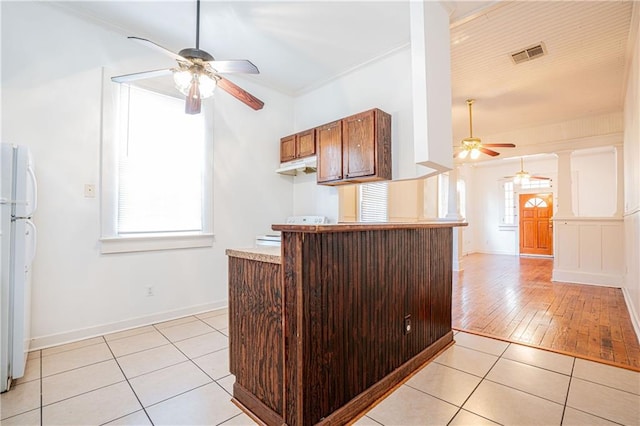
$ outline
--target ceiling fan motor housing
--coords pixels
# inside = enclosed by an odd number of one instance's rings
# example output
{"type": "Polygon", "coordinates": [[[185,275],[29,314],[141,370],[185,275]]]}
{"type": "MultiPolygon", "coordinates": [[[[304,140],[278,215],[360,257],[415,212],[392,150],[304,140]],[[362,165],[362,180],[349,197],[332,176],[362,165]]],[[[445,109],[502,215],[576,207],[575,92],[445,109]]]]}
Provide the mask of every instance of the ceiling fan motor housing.
{"type": "Polygon", "coordinates": [[[189,59],[200,59],[203,61],[213,61],[214,57],[207,52],[203,50],[195,48],[186,48],[181,50],[178,54],[183,57],[189,59]]]}

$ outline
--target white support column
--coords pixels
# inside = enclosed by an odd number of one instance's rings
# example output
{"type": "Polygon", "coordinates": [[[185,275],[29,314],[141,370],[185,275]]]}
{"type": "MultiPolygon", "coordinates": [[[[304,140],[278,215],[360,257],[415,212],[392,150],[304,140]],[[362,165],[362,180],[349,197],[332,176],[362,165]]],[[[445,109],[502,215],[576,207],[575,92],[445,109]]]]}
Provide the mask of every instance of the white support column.
{"type": "Polygon", "coordinates": [[[448,172],[448,202],[446,220],[452,220],[459,221],[464,219],[461,215],[459,209],[459,205],[457,185],[458,179],[458,171],[455,165],[454,168],[448,172]]]}
{"type": "Polygon", "coordinates": [[[568,217],[574,217],[572,202],[572,182],[571,177],[572,173],[571,168],[571,157],[572,151],[562,151],[555,154],[558,156],[558,208],[554,215],[554,216],[563,218],[568,217]]]}
{"type": "Polygon", "coordinates": [[[616,210],[614,216],[617,217],[623,217],[624,213],[624,166],[623,149],[623,145],[615,145],[614,147],[616,154],[616,210]]]}
{"type": "Polygon", "coordinates": [[[463,233],[464,228],[460,227],[454,227],[452,236],[453,240],[452,261],[452,270],[456,272],[460,272],[464,270],[463,265],[463,258],[462,254],[463,250],[463,233]]]}
{"type": "Polygon", "coordinates": [[[451,54],[449,14],[442,1],[410,0],[409,5],[412,99],[413,115],[414,161],[406,170],[401,170],[399,176],[414,177],[424,177],[446,171],[453,166],[452,130],[451,69],[451,54]]]}
{"type": "MultiPolygon", "coordinates": [[[[446,220],[453,221],[461,221],[465,219],[460,215],[459,205],[459,201],[457,185],[458,181],[458,171],[456,166],[448,172],[448,202],[446,220]]],[[[463,228],[455,227],[453,231],[452,270],[458,272],[463,270],[462,263],[463,241],[463,228]]]]}

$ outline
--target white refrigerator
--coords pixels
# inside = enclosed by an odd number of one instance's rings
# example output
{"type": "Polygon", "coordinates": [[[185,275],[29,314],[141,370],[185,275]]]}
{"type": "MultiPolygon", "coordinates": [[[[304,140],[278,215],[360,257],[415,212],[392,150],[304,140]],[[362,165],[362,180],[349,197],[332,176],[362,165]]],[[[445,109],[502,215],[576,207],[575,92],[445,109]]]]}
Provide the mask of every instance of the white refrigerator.
{"type": "Polygon", "coordinates": [[[1,225],[0,234],[1,282],[0,305],[0,359],[0,392],[8,391],[13,380],[23,376],[31,337],[30,333],[31,301],[31,268],[36,248],[36,229],[31,219],[36,208],[37,190],[32,158],[29,149],[25,146],[2,143],[0,155],[0,215],[1,225]]]}

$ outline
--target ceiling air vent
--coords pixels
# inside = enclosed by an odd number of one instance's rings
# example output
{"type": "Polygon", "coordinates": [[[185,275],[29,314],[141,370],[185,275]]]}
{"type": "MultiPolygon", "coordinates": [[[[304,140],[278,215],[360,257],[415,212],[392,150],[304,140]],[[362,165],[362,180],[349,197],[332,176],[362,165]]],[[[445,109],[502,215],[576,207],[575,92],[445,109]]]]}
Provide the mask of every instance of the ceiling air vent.
{"type": "Polygon", "coordinates": [[[543,43],[538,44],[516,52],[511,54],[511,57],[514,63],[517,64],[531,60],[542,56],[546,53],[545,48],[543,43]]]}

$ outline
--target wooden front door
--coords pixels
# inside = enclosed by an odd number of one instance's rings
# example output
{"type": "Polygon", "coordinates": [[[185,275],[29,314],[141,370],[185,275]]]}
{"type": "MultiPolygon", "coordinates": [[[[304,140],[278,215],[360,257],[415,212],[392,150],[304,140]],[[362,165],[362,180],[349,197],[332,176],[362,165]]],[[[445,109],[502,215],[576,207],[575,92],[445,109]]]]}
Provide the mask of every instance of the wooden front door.
{"type": "Polygon", "coordinates": [[[553,255],[553,232],[551,219],[553,212],[553,197],[551,193],[544,194],[521,194],[519,198],[520,225],[520,254],[545,255],[553,255]]]}

